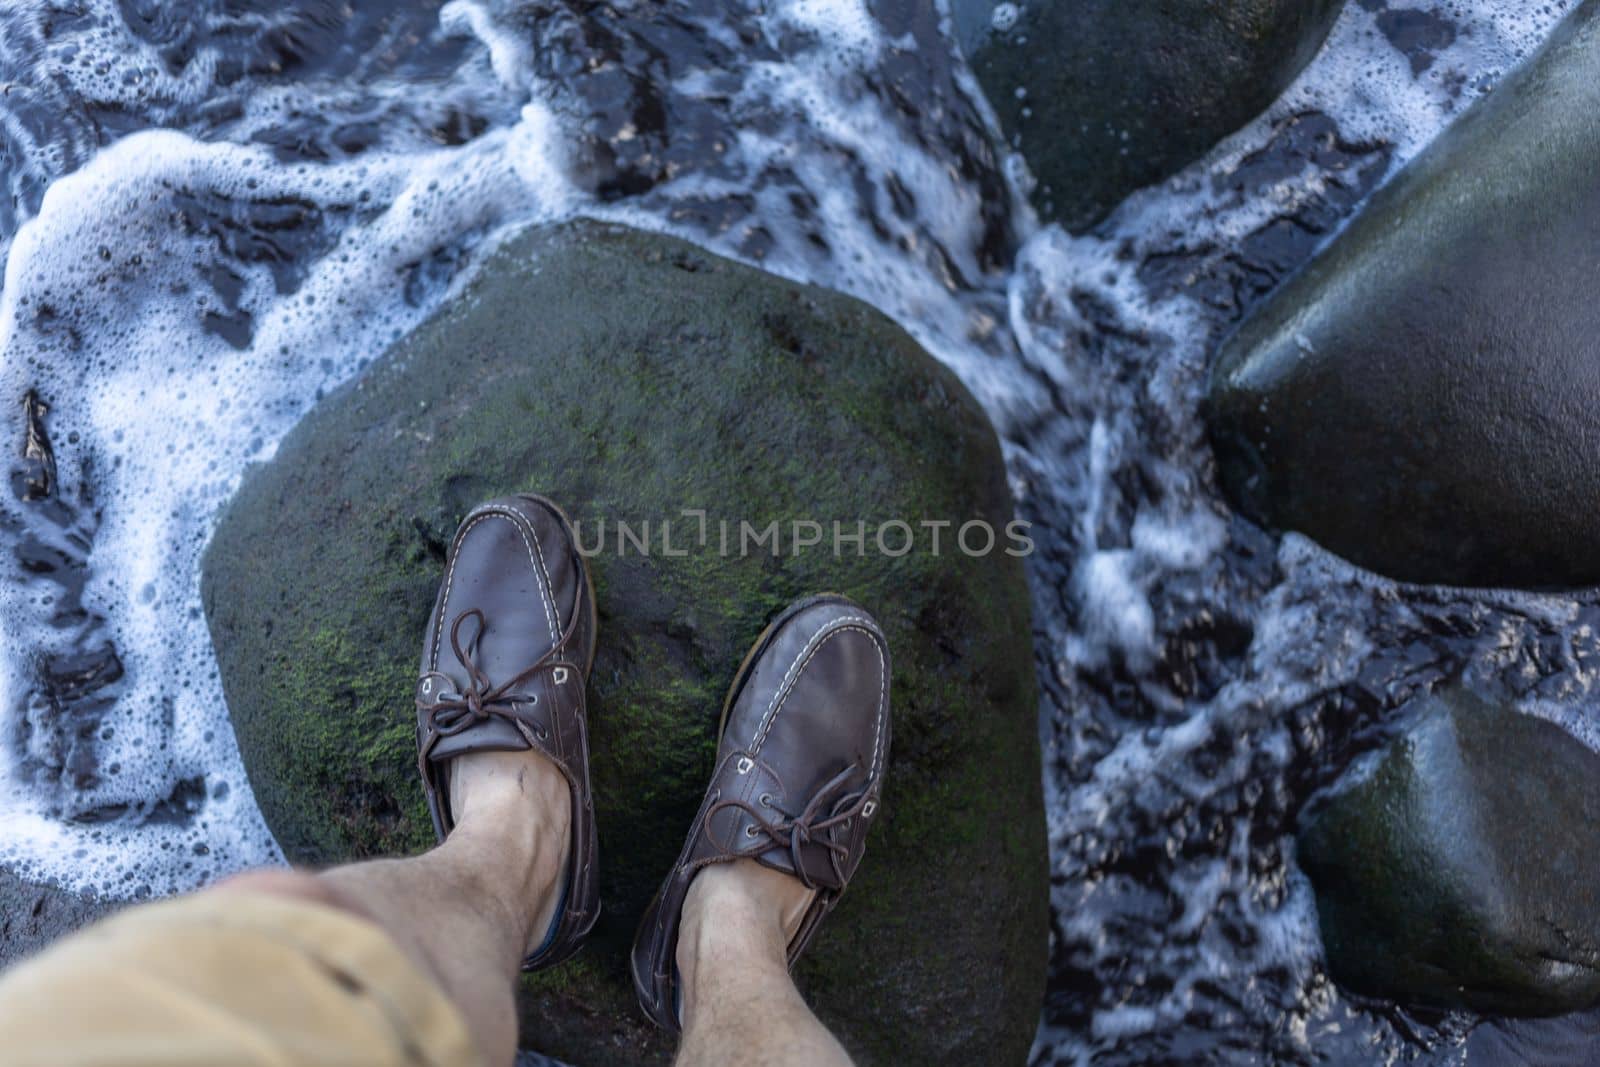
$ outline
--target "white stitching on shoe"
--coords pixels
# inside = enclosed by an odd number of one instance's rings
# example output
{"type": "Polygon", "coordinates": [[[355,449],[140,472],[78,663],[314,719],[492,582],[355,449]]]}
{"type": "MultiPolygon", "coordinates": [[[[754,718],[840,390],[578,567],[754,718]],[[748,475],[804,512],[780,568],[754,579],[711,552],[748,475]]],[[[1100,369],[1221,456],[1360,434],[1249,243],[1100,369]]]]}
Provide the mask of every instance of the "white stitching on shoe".
{"type": "Polygon", "coordinates": [[[870,619],[862,616],[844,616],[832,621],[811,638],[797,655],[775,693],[751,748],[752,753],[758,753],[770,728],[804,666],[819,652],[829,638],[850,630],[862,632],[868,636],[879,659],[880,667],[880,698],[877,713],[872,767],[874,773],[879,768],[883,728],[886,717],[885,712],[887,684],[887,670],[881,637],[870,619]]]}
{"type": "MultiPolygon", "coordinates": [[[[528,532],[532,534],[534,548],[537,553],[539,571],[543,581],[543,603],[551,630],[552,645],[560,642],[560,628],[556,614],[553,583],[542,553],[542,545],[535,525],[518,513],[517,517],[528,524],[528,532]]],[[[519,535],[522,527],[518,525],[519,535]]],[[[523,539],[526,547],[526,535],[523,539]]]]}
{"type": "MultiPolygon", "coordinates": [[[[435,634],[429,665],[430,670],[437,669],[440,645],[442,641],[444,609],[448,602],[453,583],[454,570],[459,559],[459,552],[452,550],[450,557],[450,562],[447,570],[443,592],[439,598],[437,607],[438,617],[434,620],[435,634]]],[[[458,548],[465,536],[484,516],[478,516],[472,520],[471,524],[459,531],[454,539],[453,549],[458,548]]]]}
{"type": "MultiPolygon", "coordinates": [[[[544,563],[537,533],[533,533],[533,545],[529,544],[528,537],[517,520],[520,516],[505,508],[495,507],[477,512],[455,538],[455,547],[459,548],[473,528],[486,519],[498,517],[510,522],[522,541],[532,566],[537,569],[537,576],[542,580],[541,599],[554,643],[560,640],[553,607],[553,587],[544,563]],[[536,548],[539,555],[535,559],[536,548]]],[[[453,552],[447,572],[444,591],[439,601],[440,617],[436,628],[429,670],[437,669],[443,630],[443,609],[448,602],[459,552],[453,552]]]]}
{"type": "Polygon", "coordinates": [[[838,628],[851,624],[869,624],[870,620],[862,616],[849,615],[832,620],[813,635],[797,654],[774,693],[762,720],[755,743],[758,748],[768,729],[776,708],[803,664],[802,660],[809,660],[809,653],[814,653],[814,646],[818,646],[838,628]]]}

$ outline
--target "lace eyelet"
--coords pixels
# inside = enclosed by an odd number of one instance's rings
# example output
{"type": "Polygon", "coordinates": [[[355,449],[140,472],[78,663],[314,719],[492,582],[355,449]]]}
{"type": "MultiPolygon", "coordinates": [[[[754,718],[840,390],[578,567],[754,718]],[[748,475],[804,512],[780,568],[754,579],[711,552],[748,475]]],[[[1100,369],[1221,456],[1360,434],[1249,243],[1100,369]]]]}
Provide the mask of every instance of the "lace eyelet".
{"type": "Polygon", "coordinates": [[[541,741],[548,740],[549,736],[549,731],[547,728],[540,726],[535,726],[534,729],[535,736],[541,741]]]}
{"type": "Polygon", "coordinates": [[[755,838],[758,834],[758,831],[756,827],[752,825],[745,827],[745,836],[755,838]]]}
{"type": "Polygon", "coordinates": [[[771,793],[762,793],[759,798],[759,803],[763,806],[769,808],[773,807],[773,799],[771,793]]]}

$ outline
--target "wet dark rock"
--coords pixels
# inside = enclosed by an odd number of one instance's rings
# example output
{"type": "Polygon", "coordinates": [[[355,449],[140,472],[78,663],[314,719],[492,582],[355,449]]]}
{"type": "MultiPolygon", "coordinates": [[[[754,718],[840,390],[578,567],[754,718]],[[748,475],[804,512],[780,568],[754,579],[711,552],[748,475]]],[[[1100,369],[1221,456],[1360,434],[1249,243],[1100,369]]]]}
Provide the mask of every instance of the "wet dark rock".
{"type": "Polygon", "coordinates": [[[958,36],[1012,146],[1022,152],[1038,182],[1033,199],[1043,215],[1075,231],[1091,227],[1132,191],[1157,182],[1185,167],[1266,108],[1318,52],[1344,0],[1029,0],[1020,3],[959,0],[952,6],[958,36]]]}
{"type": "Polygon", "coordinates": [[[1330,970],[1337,980],[1360,993],[1501,1015],[1554,1015],[1600,1005],[1600,757],[1560,727],[1457,687],[1415,702],[1413,723],[1379,755],[1364,776],[1357,773],[1306,821],[1298,839],[1299,860],[1315,885],[1318,911],[1330,970]]]}
{"type": "Polygon", "coordinates": [[[1393,9],[1380,12],[1376,20],[1379,29],[1394,46],[1408,57],[1414,75],[1420,75],[1432,67],[1439,52],[1453,44],[1457,35],[1455,26],[1437,10],[1415,9],[1393,9]]]}
{"type": "Polygon", "coordinates": [[[94,897],[31,882],[11,871],[0,868],[0,967],[9,966],[45,947],[55,940],[113,911],[114,905],[94,897]]]}
{"type": "Polygon", "coordinates": [[[1465,1067],[1593,1067],[1596,1048],[1600,1048],[1600,1011],[1590,1011],[1554,1019],[1490,1019],[1473,1029],[1464,1049],[1465,1067]]]}
{"type": "Polygon", "coordinates": [[[1310,259],[1315,250],[1376,188],[1389,169],[1390,151],[1386,145],[1345,139],[1329,115],[1307,111],[1278,121],[1268,143],[1212,177],[1213,192],[1224,203],[1267,196],[1269,189],[1298,186],[1306,173],[1318,174],[1315,192],[1283,202],[1281,193],[1273,193],[1282,210],[1242,238],[1223,247],[1212,243],[1182,244],[1148,256],[1139,264],[1138,277],[1157,300],[1183,291],[1215,313],[1222,322],[1231,323],[1310,259]]]}
{"type": "MultiPolygon", "coordinates": [[[[862,221],[879,239],[890,240],[889,211],[920,231],[915,203],[895,178],[882,181],[856,145],[824,140],[794,120],[794,104],[758,90],[753,83],[762,67],[814,62],[815,34],[790,28],[777,31],[738,0],[685,0],[651,7],[647,18],[631,6],[595,4],[587,0],[521,0],[501,13],[529,41],[534,74],[559,90],[553,102],[576,136],[574,178],[604,200],[626,199],[709,236],[736,236],[739,255],[760,262],[775,245],[769,226],[802,232],[817,251],[828,252],[828,228],[817,218],[818,194],[834,197],[847,187],[862,221]],[[791,143],[794,158],[828,158],[840,179],[824,192],[784,155],[750,183],[748,154],[731,149],[729,101],[740,136],[791,143]],[[749,185],[754,194],[723,195],[722,184],[749,185]],[[718,191],[714,196],[694,191],[703,183],[718,191]]],[[[1012,200],[980,110],[958,83],[959,59],[942,30],[935,5],[904,0],[872,0],[864,6],[885,38],[885,50],[869,70],[841,74],[840,94],[881,112],[897,133],[946,163],[978,199],[982,233],[975,238],[976,267],[983,272],[1004,268],[1017,245],[1011,222],[1012,200]]],[[[979,282],[957,263],[964,257],[929,231],[917,236],[929,269],[959,288],[979,282]]]]}
{"type": "Polygon", "coordinates": [[[12,474],[13,493],[20,501],[29,502],[47,499],[54,492],[57,476],[54,454],[44,422],[49,408],[35,391],[29,390],[23,400],[25,435],[21,453],[21,463],[14,467],[12,474]]]}
{"type": "Polygon", "coordinates": [[[1265,523],[1302,532],[1360,565],[1401,580],[1479,586],[1572,587],[1600,582],[1600,531],[1588,502],[1600,497],[1600,444],[1591,427],[1600,403],[1600,364],[1594,357],[1600,317],[1591,282],[1600,268],[1600,141],[1592,121],[1600,103],[1600,5],[1590,0],[1569,18],[1538,57],[1472,110],[1383,191],[1328,251],[1284,287],[1222,347],[1215,367],[1207,413],[1224,484],[1241,510],[1265,523]]]}
{"type": "Polygon", "coordinates": [[[584,955],[525,984],[524,1031],[540,1050],[582,1064],[665,1062],[670,1044],[639,1017],[625,966],[637,920],[676,853],[709,776],[722,694],[750,640],[791,597],[816,588],[846,591],[883,619],[894,653],[896,734],[882,823],[856,882],[796,972],[819,1012],[863,1063],[1023,1063],[1037,1026],[1045,976],[1048,892],[1028,593],[1019,558],[952,551],[881,555],[871,545],[875,525],[894,518],[1010,521],[1011,507],[1000,450],[986,418],[959,382],[881,314],[838,294],[781,281],[674,240],[585,223],[521,236],[494,256],[459,298],[350,385],[315,407],[267,465],[250,474],[222,519],[204,563],[203,595],[241,753],[267,821],[292,859],[316,862],[418,850],[432,842],[415,768],[413,692],[418,642],[456,522],[480,498],[535,488],[570,508],[593,559],[602,632],[589,705],[605,911],[584,955]],[[868,524],[866,552],[759,548],[740,554],[738,526],[808,519],[868,524]],[[619,546],[618,521],[647,532],[651,554],[619,546]],[[706,537],[683,508],[706,510],[706,537]],[[720,550],[722,520],[735,540],[720,550]]]}

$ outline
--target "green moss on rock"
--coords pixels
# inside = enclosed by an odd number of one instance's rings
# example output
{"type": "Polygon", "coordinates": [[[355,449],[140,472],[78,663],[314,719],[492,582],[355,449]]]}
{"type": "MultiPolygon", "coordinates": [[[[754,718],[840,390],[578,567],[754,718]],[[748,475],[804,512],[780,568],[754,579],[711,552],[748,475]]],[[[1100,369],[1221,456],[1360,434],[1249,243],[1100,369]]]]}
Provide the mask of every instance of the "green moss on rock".
{"type": "Polygon", "coordinates": [[[1028,599],[1020,560],[999,551],[977,559],[945,546],[890,558],[873,550],[872,531],[885,520],[985,520],[1002,532],[1011,510],[999,448],[986,419],[961,384],[880,313],[838,294],[786,282],[709,255],[683,242],[585,222],[516,236],[441,313],[305,417],[268,464],[251,472],[221,521],[204,563],[203,594],[241,752],[266,819],[292,859],[321,863],[425,849],[432,838],[414,765],[412,687],[421,633],[455,524],[479,499],[533,489],[562,501],[592,549],[602,629],[589,706],[605,913],[585,954],[524,984],[524,1035],[530,1046],[581,1064],[664,1062],[671,1047],[637,1015],[624,964],[639,916],[677,853],[711,770],[720,701],[746,648],[768,619],[795,596],[827,588],[853,596],[882,620],[894,654],[895,741],[881,821],[855,883],[796,973],[820,1014],[864,1063],[1022,1063],[1036,1027],[1046,965],[1047,881],[1028,599]],[[795,519],[868,525],[866,553],[823,545],[791,554],[787,525],[795,519]],[[783,555],[738,551],[739,522],[784,524],[783,555]],[[650,528],[651,555],[618,548],[617,521],[650,528]],[[685,509],[707,512],[706,545],[685,509]],[[720,520],[728,520],[732,554],[722,556],[720,520]],[[662,521],[671,526],[673,557],[662,554],[662,521]]]}

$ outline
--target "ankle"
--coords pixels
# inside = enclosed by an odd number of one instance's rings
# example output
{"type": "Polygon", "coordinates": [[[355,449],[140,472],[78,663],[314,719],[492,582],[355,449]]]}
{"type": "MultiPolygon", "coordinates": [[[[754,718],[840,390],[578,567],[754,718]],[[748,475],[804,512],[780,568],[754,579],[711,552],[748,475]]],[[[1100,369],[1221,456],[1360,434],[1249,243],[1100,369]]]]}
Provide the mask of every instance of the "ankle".
{"type": "Polygon", "coordinates": [[[533,752],[487,752],[459,757],[451,767],[451,804],[457,823],[441,849],[463,861],[458,866],[483,882],[481,893],[498,903],[528,929],[531,941],[541,940],[558,905],[570,846],[571,794],[566,779],[551,761],[533,752]]]}
{"type": "Polygon", "coordinates": [[[533,797],[513,790],[479,793],[465,810],[442,847],[457,846],[458,850],[497,857],[496,868],[513,870],[523,877],[516,880],[529,886],[557,881],[563,872],[570,830],[570,799],[565,790],[556,795],[533,797]]]}
{"type": "Polygon", "coordinates": [[[474,752],[457,757],[449,762],[449,798],[451,810],[458,825],[488,809],[517,804],[524,813],[531,811],[540,813],[568,805],[568,792],[565,779],[553,762],[534,750],[474,752]]]}
{"type": "Polygon", "coordinates": [[[684,899],[676,960],[686,986],[693,986],[697,972],[704,965],[717,966],[734,961],[741,967],[770,965],[786,973],[788,944],[814,894],[793,877],[763,867],[750,859],[706,867],[694,878],[684,899]]]}

